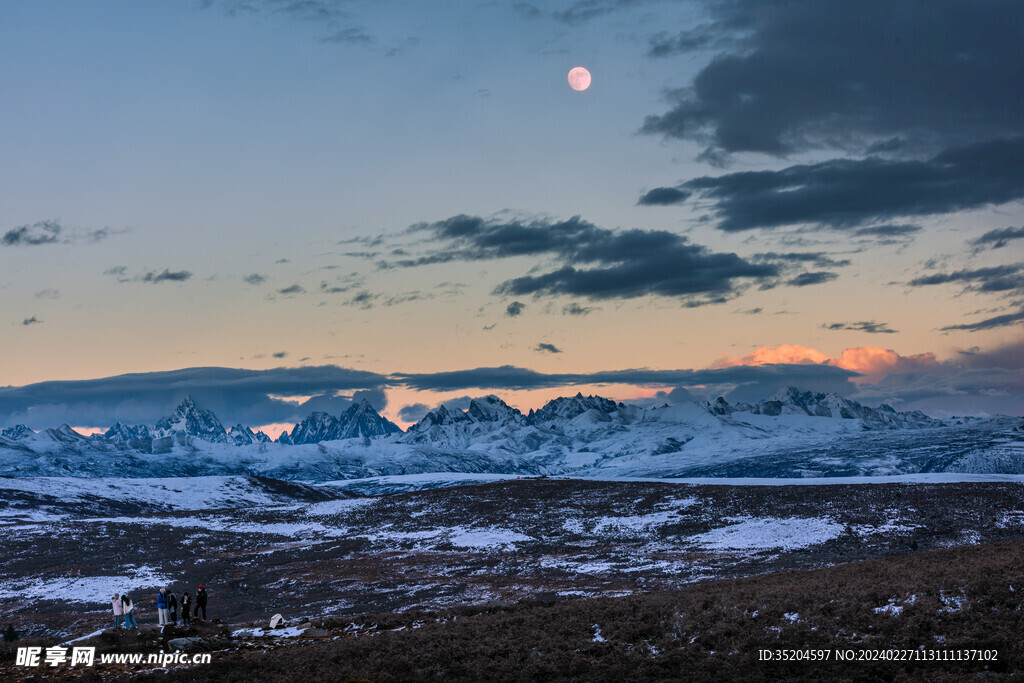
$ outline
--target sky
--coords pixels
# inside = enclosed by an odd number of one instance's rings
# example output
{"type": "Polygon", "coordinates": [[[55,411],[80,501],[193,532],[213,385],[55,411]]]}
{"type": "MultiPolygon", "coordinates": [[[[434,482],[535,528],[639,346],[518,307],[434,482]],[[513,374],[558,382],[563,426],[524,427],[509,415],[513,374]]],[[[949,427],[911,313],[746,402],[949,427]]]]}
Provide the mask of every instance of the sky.
{"type": "Polygon", "coordinates": [[[593,393],[647,405],[706,399],[758,400],[787,385],[938,415],[1024,414],[1024,6],[1015,0],[867,0],[857,3],[798,0],[570,0],[563,2],[415,2],[396,0],[202,0],[173,2],[10,0],[0,4],[0,426],[105,428],[117,421],[152,424],[189,393],[227,422],[279,429],[318,409],[337,414],[360,397],[403,426],[437,405],[493,393],[525,411],[561,394],[593,393]],[[566,73],[579,65],[594,77],[586,91],[570,89],[566,73]]]}

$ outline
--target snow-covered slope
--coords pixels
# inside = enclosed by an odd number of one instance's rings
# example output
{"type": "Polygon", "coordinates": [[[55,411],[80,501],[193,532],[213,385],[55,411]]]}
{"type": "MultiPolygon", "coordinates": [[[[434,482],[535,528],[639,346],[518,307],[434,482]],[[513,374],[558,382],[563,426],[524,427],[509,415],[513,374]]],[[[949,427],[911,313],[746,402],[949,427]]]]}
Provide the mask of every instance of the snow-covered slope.
{"type": "Polygon", "coordinates": [[[355,404],[339,417],[313,413],[277,443],[239,424],[226,433],[217,417],[188,400],[148,433],[118,423],[104,436],[84,437],[66,426],[35,433],[20,426],[0,431],[0,476],[151,477],[245,474],[292,480],[321,481],[436,472],[631,477],[801,477],[890,475],[930,472],[1024,473],[1024,432],[1021,418],[1002,417],[937,421],[918,412],[900,413],[889,407],[870,408],[838,396],[787,389],[755,404],[691,403],[648,409],[592,396],[562,397],[525,416],[493,395],[474,400],[466,412],[439,407],[403,433],[364,402],[355,404]]]}

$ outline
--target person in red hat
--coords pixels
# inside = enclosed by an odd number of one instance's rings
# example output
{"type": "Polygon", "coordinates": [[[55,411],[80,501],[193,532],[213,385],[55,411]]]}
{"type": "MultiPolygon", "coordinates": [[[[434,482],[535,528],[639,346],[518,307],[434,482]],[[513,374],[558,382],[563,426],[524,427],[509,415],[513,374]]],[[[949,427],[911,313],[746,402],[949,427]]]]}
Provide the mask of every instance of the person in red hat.
{"type": "Polygon", "coordinates": [[[207,617],[207,604],[208,596],[203,584],[200,584],[195,596],[195,607],[193,616],[197,618],[201,609],[202,611],[202,621],[206,621],[207,617]]]}

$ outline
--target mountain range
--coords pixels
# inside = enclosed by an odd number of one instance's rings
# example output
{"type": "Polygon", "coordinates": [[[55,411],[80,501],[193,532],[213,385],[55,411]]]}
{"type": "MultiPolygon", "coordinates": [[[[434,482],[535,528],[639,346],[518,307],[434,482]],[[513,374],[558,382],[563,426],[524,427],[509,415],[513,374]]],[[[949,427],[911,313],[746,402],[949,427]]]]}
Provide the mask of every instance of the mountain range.
{"type": "Polygon", "coordinates": [[[1019,417],[934,419],[919,411],[900,412],[885,404],[872,408],[837,395],[803,391],[790,387],[755,403],[730,403],[724,399],[649,408],[581,394],[558,398],[525,414],[493,395],[472,400],[466,411],[439,406],[405,431],[378,414],[366,400],[355,403],[338,416],[315,411],[273,441],[264,433],[239,424],[227,430],[214,413],[186,397],[171,414],[152,425],[115,424],[102,435],[83,436],[66,425],[36,432],[21,424],[0,431],[0,476],[175,476],[205,474],[267,475],[285,479],[319,481],[431,472],[449,472],[628,477],[739,477],[864,475],[946,471],[1024,473],[1024,428],[1019,417]]]}

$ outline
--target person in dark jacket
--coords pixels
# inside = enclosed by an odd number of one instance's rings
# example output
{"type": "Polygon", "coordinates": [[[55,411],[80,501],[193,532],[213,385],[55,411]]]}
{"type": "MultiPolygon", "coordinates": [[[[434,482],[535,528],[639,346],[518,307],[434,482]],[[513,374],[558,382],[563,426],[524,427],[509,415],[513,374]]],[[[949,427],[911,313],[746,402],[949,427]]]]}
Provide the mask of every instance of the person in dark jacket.
{"type": "Polygon", "coordinates": [[[176,597],[172,592],[168,591],[168,598],[169,622],[177,627],[178,620],[177,615],[178,603],[176,597]]]}
{"type": "Polygon", "coordinates": [[[208,596],[203,584],[200,584],[196,593],[195,600],[195,606],[193,616],[197,618],[201,609],[202,611],[202,621],[206,621],[207,617],[207,602],[208,596]]]}
{"type": "Polygon", "coordinates": [[[183,624],[185,628],[189,628],[191,621],[191,614],[190,610],[192,606],[191,599],[188,592],[184,592],[181,599],[181,603],[183,624]]]}

